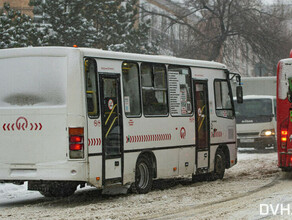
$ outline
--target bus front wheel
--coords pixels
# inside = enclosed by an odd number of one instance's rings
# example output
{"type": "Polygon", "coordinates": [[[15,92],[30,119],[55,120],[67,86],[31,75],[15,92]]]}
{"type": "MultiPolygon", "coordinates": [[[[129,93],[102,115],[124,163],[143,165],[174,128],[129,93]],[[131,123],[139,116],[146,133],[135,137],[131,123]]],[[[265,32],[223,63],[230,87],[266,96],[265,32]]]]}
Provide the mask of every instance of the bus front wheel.
{"type": "Polygon", "coordinates": [[[223,179],[225,173],[226,163],[225,155],[221,149],[218,149],[216,153],[215,158],[214,170],[212,174],[211,175],[211,180],[223,179]]]}
{"type": "Polygon", "coordinates": [[[135,189],[139,194],[143,194],[147,193],[151,190],[153,182],[153,172],[152,165],[150,161],[147,157],[143,156],[142,156],[140,157],[139,157],[136,164],[135,181],[135,189]]]}

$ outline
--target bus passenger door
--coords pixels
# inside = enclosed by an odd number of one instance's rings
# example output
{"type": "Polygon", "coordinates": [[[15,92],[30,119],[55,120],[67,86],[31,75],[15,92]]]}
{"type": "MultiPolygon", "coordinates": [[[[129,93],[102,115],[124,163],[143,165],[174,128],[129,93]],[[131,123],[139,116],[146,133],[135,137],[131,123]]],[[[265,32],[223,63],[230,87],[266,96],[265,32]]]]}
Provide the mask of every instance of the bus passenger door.
{"type": "Polygon", "coordinates": [[[123,133],[122,120],[122,116],[120,82],[120,75],[100,75],[100,83],[101,89],[100,93],[101,103],[102,134],[102,156],[103,160],[102,162],[102,166],[103,185],[107,185],[119,183],[122,183],[122,176],[123,158],[122,154],[123,150],[122,131],[123,133]]]}
{"type": "Polygon", "coordinates": [[[195,127],[196,125],[196,165],[197,169],[196,173],[198,174],[207,172],[209,167],[210,142],[209,125],[209,112],[208,91],[207,80],[193,80],[194,97],[194,101],[196,120],[195,127]]]}

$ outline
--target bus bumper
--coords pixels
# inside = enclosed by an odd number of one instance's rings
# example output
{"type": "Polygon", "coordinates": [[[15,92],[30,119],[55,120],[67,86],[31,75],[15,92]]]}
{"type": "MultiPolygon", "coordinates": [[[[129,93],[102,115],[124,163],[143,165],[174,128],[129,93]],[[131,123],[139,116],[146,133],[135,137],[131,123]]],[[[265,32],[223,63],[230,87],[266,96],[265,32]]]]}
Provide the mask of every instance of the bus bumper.
{"type": "Polygon", "coordinates": [[[78,162],[60,161],[61,162],[38,164],[6,164],[0,163],[0,182],[16,182],[14,183],[33,180],[56,181],[87,181],[86,170],[86,163],[82,161],[78,162]]]}
{"type": "Polygon", "coordinates": [[[253,138],[247,137],[242,137],[237,139],[238,147],[243,148],[249,148],[264,149],[265,147],[276,146],[276,141],[275,136],[272,136],[268,137],[251,137],[253,138]]]}

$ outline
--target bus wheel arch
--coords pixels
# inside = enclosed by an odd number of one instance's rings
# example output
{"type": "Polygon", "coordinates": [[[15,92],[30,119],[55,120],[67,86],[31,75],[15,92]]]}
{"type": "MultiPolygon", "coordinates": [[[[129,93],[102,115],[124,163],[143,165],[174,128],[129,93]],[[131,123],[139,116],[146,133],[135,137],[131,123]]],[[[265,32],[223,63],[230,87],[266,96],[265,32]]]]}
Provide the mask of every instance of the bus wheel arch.
{"type": "Polygon", "coordinates": [[[144,156],[149,159],[152,164],[153,168],[153,178],[157,178],[157,160],[155,154],[151,151],[145,151],[141,152],[137,159],[138,161],[139,157],[144,156]]]}
{"type": "Polygon", "coordinates": [[[156,159],[153,153],[151,152],[142,152],[138,157],[136,162],[135,175],[135,181],[134,185],[135,187],[135,191],[140,194],[144,194],[149,192],[151,190],[153,182],[153,177],[154,179],[157,175],[156,166],[156,159]]]}

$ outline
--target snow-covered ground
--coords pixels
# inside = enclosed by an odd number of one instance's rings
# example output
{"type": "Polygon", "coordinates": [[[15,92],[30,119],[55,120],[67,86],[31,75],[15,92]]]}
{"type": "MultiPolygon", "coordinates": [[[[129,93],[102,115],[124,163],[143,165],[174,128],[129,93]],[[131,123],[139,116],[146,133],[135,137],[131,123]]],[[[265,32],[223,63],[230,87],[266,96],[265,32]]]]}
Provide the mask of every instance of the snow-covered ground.
{"type": "MultiPolygon", "coordinates": [[[[211,182],[203,182],[193,183],[189,180],[184,179],[174,180],[166,180],[155,181],[154,188],[150,193],[144,195],[134,194],[118,195],[114,196],[106,195],[101,195],[100,191],[89,187],[85,189],[79,190],[72,196],[68,198],[58,199],[45,198],[37,192],[26,190],[26,185],[18,186],[10,184],[0,184],[0,219],[118,219],[223,219],[260,219],[267,216],[260,215],[260,204],[271,204],[275,206],[279,203],[288,204],[292,207],[292,198],[287,197],[288,194],[292,195],[292,189],[291,184],[292,178],[284,176],[277,167],[277,153],[271,152],[267,153],[252,152],[248,153],[239,153],[239,161],[237,165],[226,171],[224,179],[211,182]]],[[[268,218],[275,219],[278,217],[269,212],[268,218]]],[[[284,215],[284,219],[292,216],[284,215]]]]}
{"type": "Polygon", "coordinates": [[[22,185],[6,184],[0,184],[0,209],[1,207],[2,209],[1,205],[6,204],[4,203],[9,203],[13,204],[13,203],[18,201],[22,201],[39,198],[44,197],[38,192],[32,191],[28,191],[27,188],[27,182],[24,182],[26,183],[22,185]]]}

